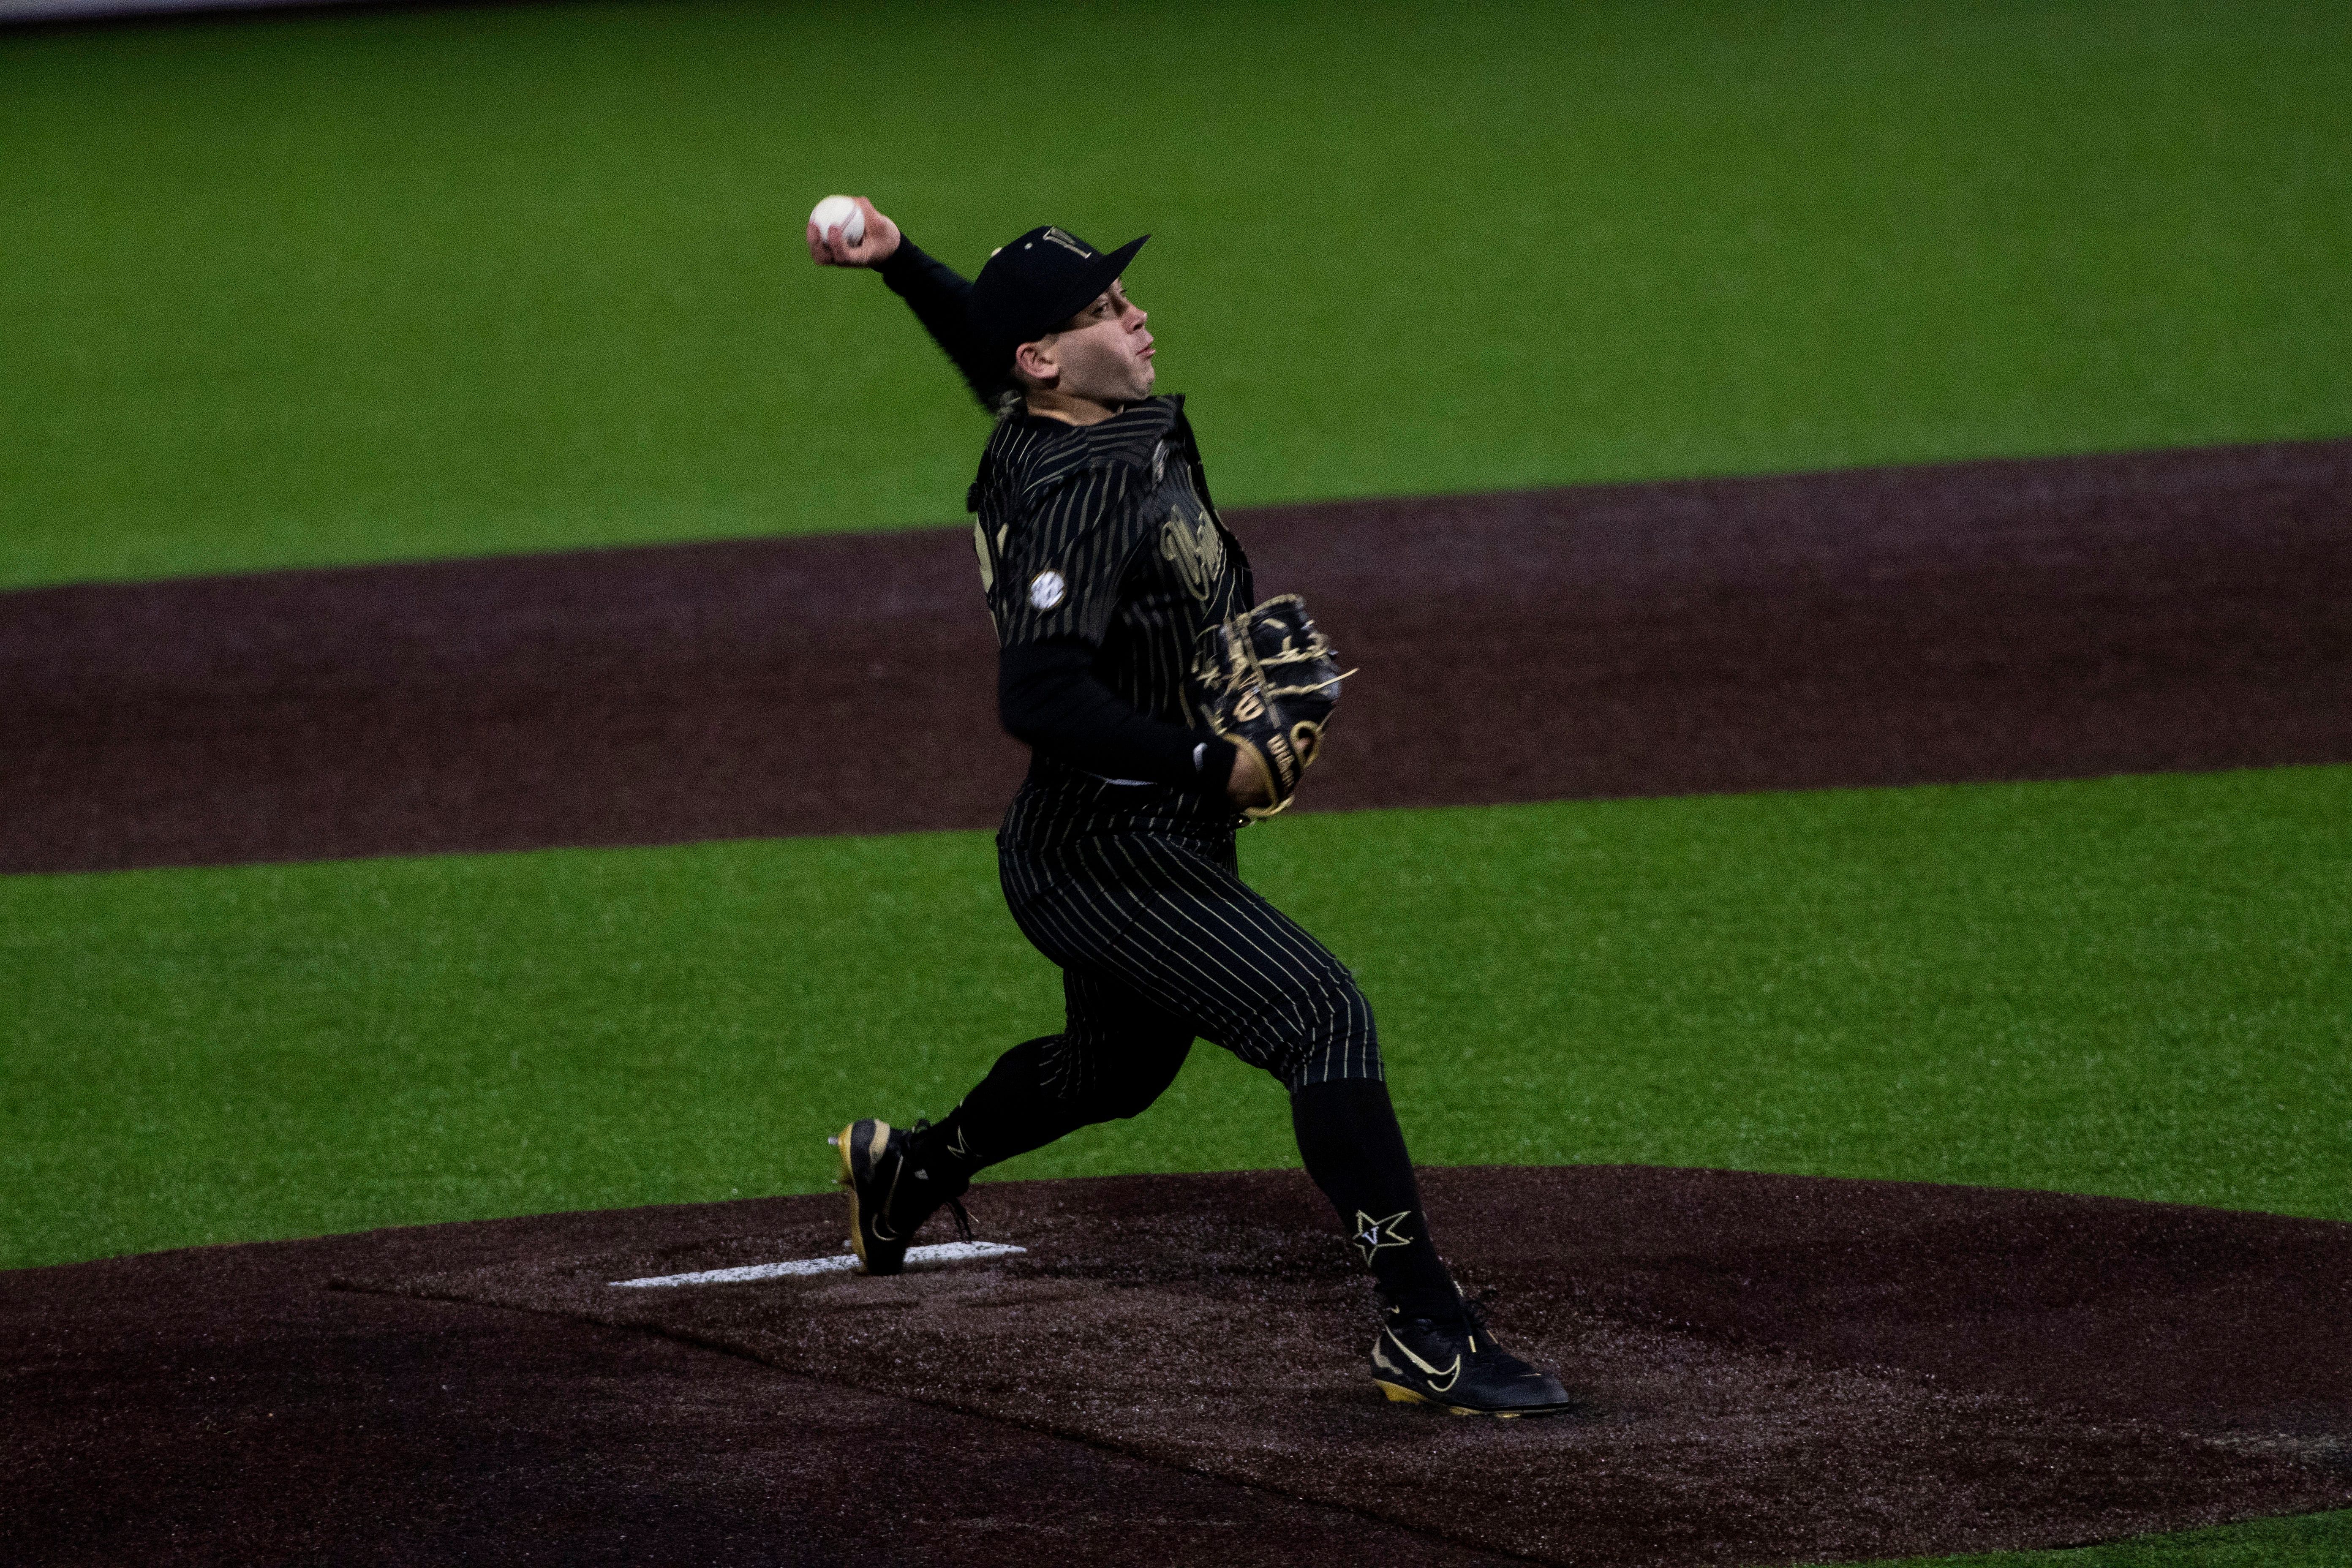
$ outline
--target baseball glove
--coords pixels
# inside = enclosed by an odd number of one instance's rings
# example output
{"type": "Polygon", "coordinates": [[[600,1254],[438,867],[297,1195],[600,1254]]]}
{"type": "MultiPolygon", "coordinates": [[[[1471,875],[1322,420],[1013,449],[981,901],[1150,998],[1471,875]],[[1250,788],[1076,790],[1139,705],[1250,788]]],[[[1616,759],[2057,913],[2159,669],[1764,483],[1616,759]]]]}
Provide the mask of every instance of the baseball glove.
{"type": "Polygon", "coordinates": [[[1271,805],[1244,808],[1248,817],[1260,820],[1286,809],[1318,749],[1324,724],[1339,698],[1341,679],[1354,671],[1342,671],[1332,647],[1307,615],[1302,599],[1294,595],[1272,598],[1202,634],[1202,650],[1193,671],[1196,705],[1213,733],[1255,754],[1274,787],[1271,805]]]}

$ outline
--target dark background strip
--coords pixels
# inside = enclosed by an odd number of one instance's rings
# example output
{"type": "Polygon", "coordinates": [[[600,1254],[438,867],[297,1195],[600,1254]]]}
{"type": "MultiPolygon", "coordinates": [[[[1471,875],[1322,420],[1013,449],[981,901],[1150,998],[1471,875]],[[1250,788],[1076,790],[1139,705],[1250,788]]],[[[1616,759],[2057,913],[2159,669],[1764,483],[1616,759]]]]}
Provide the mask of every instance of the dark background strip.
{"type": "MultiPolygon", "coordinates": [[[[1257,565],[1260,593],[1299,591],[1357,667],[1301,807],[1318,809],[1989,779],[2352,761],[2352,441],[1265,509],[1228,514],[1257,565]]],[[[993,646],[966,532],[950,529],[26,591],[0,596],[0,870],[58,870],[992,826],[1021,775],[1024,753],[993,724],[993,646]]]]}

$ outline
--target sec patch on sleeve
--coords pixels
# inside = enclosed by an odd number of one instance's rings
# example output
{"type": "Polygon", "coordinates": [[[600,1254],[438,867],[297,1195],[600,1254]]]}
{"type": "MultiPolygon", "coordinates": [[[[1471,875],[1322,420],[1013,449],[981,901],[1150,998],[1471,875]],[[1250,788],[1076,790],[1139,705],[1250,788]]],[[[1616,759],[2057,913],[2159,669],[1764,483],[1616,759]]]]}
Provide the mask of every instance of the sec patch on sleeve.
{"type": "Polygon", "coordinates": [[[1058,571],[1048,569],[1036,574],[1030,583],[1027,594],[1030,604],[1037,610],[1051,610],[1062,603],[1067,593],[1067,583],[1058,571]]]}

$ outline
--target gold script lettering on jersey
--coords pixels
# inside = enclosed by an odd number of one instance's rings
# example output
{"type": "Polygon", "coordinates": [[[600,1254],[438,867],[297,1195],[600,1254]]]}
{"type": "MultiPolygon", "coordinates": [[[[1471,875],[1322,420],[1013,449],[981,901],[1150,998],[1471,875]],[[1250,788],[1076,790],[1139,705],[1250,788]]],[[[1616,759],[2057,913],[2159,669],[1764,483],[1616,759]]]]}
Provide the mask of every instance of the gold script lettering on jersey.
{"type": "Polygon", "coordinates": [[[1224,569],[1224,545],[1215,521],[1205,515],[1188,521],[1181,511],[1172,511],[1162,525],[1160,544],[1160,556],[1173,564],[1187,589],[1195,598],[1206,602],[1224,569]]]}
{"type": "Polygon", "coordinates": [[[984,595],[992,591],[995,574],[992,556],[985,527],[976,521],[973,525],[974,543],[984,595]]]}

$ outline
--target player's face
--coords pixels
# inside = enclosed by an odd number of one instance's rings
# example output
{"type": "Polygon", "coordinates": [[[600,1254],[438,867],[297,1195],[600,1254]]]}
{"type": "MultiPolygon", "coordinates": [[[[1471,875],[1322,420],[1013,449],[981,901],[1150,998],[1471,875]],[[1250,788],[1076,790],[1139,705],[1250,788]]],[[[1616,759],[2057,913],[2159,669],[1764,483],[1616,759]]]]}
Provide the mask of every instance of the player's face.
{"type": "Polygon", "coordinates": [[[1155,377],[1153,337],[1146,329],[1148,315],[1125,296],[1121,283],[1116,282],[1059,331],[1054,342],[1055,358],[1059,367],[1058,390],[1066,395],[1105,404],[1132,403],[1148,395],[1155,377]]]}

